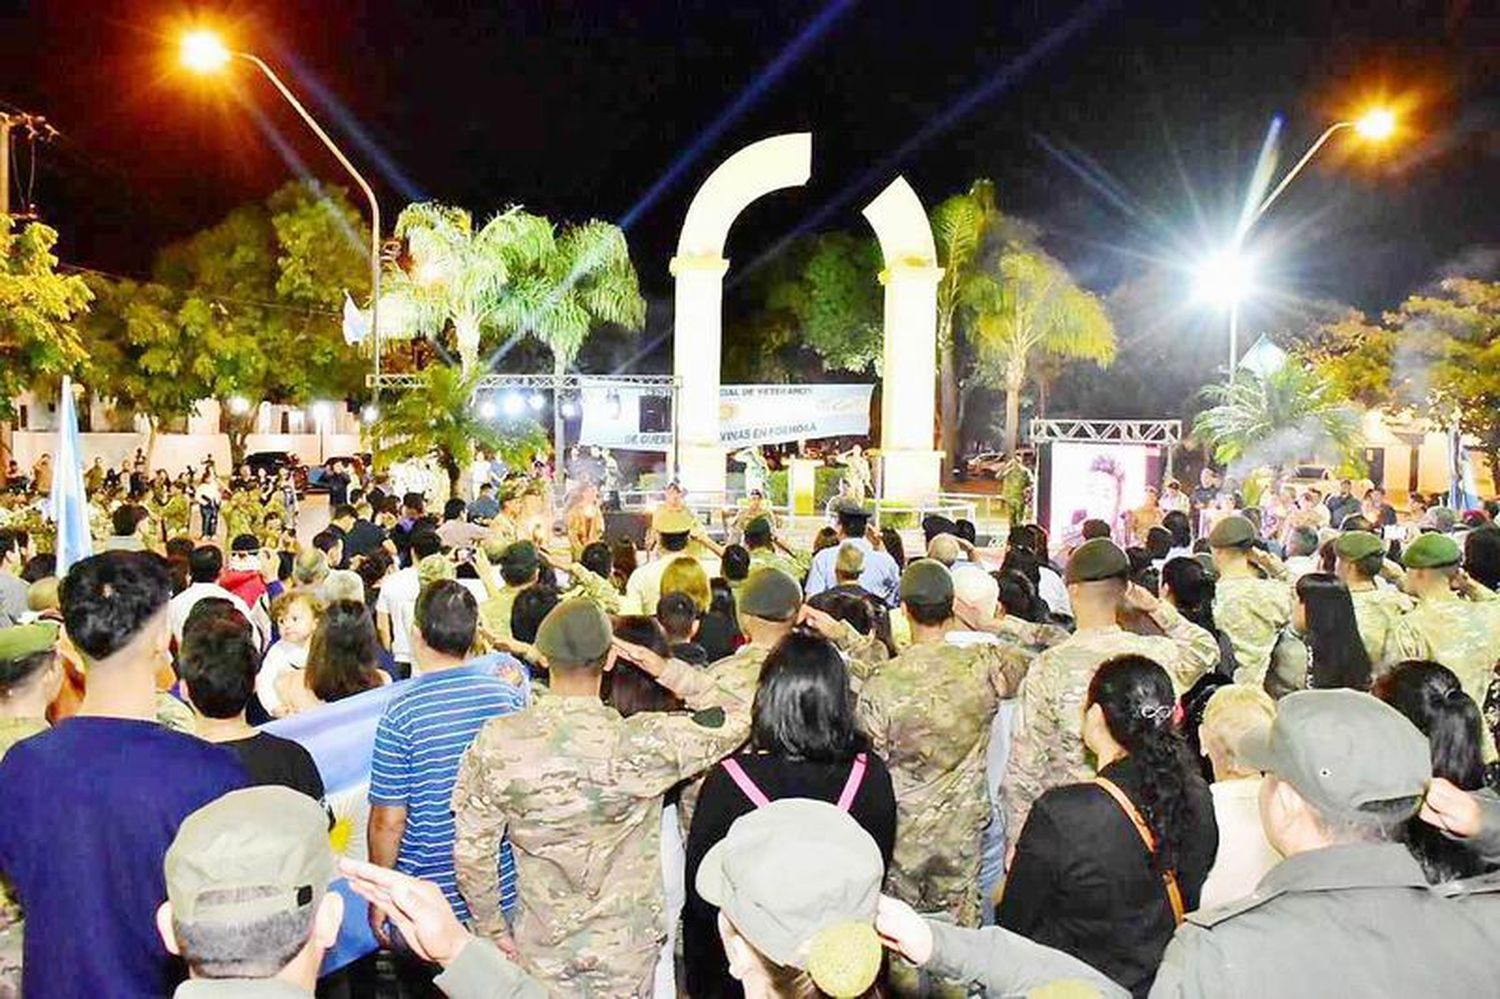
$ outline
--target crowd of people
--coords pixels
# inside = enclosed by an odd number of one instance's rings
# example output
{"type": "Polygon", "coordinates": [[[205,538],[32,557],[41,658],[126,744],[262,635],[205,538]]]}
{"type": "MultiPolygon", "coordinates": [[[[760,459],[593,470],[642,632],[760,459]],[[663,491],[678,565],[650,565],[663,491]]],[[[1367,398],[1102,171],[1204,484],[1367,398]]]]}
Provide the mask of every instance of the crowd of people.
{"type": "Polygon", "coordinates": [[[797,546],[760,490],[711,524],[671,485],[641,545],[606,533],[595,487],[574,489],[556,512],[519,476],[429,511],[421,493],[395,494],[354,474],[338,485],[329,526],[301,545],[281,489],[250,488],[260,510],[191,526],[114,492],[102,551],[57,576],[23,531],[0,532],[0,987],[35,995],[312,995],[354,896],[400,994],[464,996],[1267,995],[1491,995],[1500,985],[1500,804],[1495,731],[1500,710],[1500,531],[1487,511],[1426,510],[1409,536],[1332,494],[1319,525],[1213,499],[1195,526],[1193,501],[1124,523],[1086,522],[1069,551],[1028,522],[986,539],[972,523],[928,516],[920,537],[877,527],[857,496],[839,497],[810,549],[797,546]],[[305,746],[264,729],[265,722],[379,696],[362,835],[332,839],[323,776],[305,746]]]}

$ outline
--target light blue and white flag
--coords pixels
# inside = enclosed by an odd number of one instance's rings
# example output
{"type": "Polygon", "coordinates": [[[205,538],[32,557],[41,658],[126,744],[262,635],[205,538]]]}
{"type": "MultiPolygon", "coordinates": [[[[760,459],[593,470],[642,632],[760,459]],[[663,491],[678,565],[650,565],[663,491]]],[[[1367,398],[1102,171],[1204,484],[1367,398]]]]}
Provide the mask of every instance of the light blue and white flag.
{"type": "Polygon", "coordinates": [[[1479,494],[1473,464],[1463,443],[1460,430],[1455,426],[1450,430],[1449,441],[1450,475],[1450,486],[1449,507],[1461,513],[1466,510],[1482,507],[1482,500],[1479,494]]]}
{"type": "Polygon", "coordinates": [[[50,513],[56,526],[56,542],[57,576],[62,577],[71,565],[92,555],[88,505],[84,485],[83,457],[80,446],[77,418],[71,378],[64,376],[58,410],[59,439],[50,498],[50,513]]]}

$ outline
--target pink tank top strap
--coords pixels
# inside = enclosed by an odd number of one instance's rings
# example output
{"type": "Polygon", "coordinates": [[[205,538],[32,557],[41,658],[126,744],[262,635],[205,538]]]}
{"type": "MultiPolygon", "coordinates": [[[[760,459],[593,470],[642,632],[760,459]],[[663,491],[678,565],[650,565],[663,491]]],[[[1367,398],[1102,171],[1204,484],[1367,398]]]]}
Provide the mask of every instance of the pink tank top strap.
{"type": "Polygon", "coordinates": [[[857,755],[852,765],[850,773],[837,802],[837,807],[847,813],[850,809],[862,783],[867,767],[867,755],[862,752],[857,755]]]}
{"type": "Polygon", "coordinates": [[[721,765],[740,789],[757,809],[769,804],[770,800],[744,771],[735,759],[727,758],[722,761],[721,765]]]}

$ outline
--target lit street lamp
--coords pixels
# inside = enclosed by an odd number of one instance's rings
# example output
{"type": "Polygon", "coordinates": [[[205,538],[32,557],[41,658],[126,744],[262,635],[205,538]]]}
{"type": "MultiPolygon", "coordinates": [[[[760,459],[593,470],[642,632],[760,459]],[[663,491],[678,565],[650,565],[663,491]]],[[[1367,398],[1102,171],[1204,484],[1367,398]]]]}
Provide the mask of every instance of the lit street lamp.
{"type": "Polygon", "coordinates": [[[236,57],[255,65],[275,87],[353,179],[366,197],[371,212],[370,269],[372,288],[370,311],[370,334],[373,342],[375,370],[374,394],[377,407],[380,388],[380,338],[378,316],[381,283],[380,248],[380,215],[378,202],[371,186],[279,77],[263,60],[253,54],[230,50],[215,32],[200,29],[189,32],[182,37],[180,55],[182,64],[194,72],[205,75],[221,72],[236,57]]]}
{"type": "Polygon", "coordinates": [[[1363,140],[1379,143],[1391,137],[1396,129],[1396,116],[1390,109],[1376,108],[1357,119],[1338,121],[1326,128],[1275,187],[1238,226],[1231,246],[1205,263],[1199,270],[1197,277],[1197,292],[1200,297],[1227,306],[1229,330],[1229,373],[1232,381],[1238,365],[1238,305],[1253,289],[1253,267],[1242,251],[1248,232],[1335,133],[1351,128],[1363,140]]]}

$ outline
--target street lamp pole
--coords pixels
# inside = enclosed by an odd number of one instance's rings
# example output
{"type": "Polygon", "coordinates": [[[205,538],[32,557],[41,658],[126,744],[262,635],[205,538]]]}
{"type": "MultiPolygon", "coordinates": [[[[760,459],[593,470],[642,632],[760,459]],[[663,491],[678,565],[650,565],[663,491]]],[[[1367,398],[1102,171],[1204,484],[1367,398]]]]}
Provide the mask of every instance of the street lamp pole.
{"type": "Polygon", "coordinates": [[[370,328],[374,357],[374,400],[379,406],[381,347],[378,317],[381,283],[380,233],[381,229],[379,204],[372,187],[304,106],[268,64],[254,54],[235,51],[233,54],[255,65],[282,95],[357,184],[365,196],[371,212],[370,257],[370,275],[372,291],[370,309],[370,328]]]}
{"type": "Polygon", "coordinates": [[[1355,127],[1355,121],[1339,121],[1329,126],[1307,150],[1282,179],[1278,185],[1261,202],[1249,219],[1242,224],[1239,235],[1240,242],[1254,224],[1268,209],[1285,190],[1301,171],[1333,136],[1342,129],[1355,127]]]}

